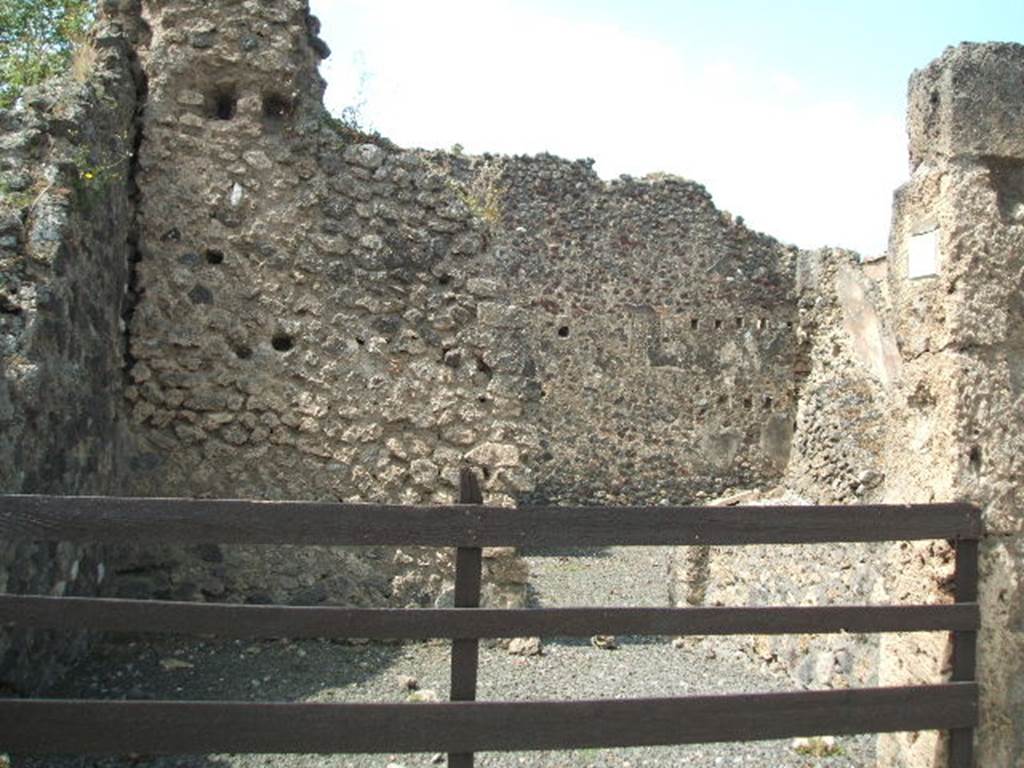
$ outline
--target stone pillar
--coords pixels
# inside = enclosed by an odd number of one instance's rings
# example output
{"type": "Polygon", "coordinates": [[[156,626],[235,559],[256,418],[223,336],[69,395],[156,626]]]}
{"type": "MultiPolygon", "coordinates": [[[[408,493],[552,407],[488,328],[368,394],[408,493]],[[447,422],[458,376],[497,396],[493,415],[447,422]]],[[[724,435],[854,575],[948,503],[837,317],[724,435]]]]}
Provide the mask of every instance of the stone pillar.
{"type": "MultiPolygon", "coordinates": [[[[983,694],[976,763],[987,768],[1016,768],[1024,764],[1024,592],[1023,588],[1024,520],[1017,497],[1024,461],[1024,46],[1013,44],[965,44],[949,50],[910,79],[908,118],[912,179],[896,193],[890,249],[889,283],[904,374],[899,386],[901,430],[894,430],[886,492],[889,501],[966,500],[984,508],[986,532],[982,548],[981,602],[984,628],[980,636],[979,671],[983,694]]],[[[952,568],[947,547],[938,543],[901,548],[888,582],[889,599],[917,600],[941,595],[952,568]],[[915,593],[922,576],[932,579],[931,595],[915,593]]],[[[949,647],[941,634],[888,638],[882,649],[882,684],[908,683],[948,673],[949,647]]],[[[884,766],[945,766],[944,745],[936,736],[913,734],[881,738],[878,762],[884,766]]]]}

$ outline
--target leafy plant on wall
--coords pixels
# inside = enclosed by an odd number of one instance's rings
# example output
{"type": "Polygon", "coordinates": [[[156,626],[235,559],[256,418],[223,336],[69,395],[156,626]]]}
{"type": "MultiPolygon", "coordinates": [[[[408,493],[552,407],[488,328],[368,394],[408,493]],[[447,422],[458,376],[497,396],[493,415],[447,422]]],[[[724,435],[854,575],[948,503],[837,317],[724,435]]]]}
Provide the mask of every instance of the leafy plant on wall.
{"type": "Polygon", "coordinates": [[[91,0],[0,0],[0,107],[11,107],[25,88],[68,70],[77,51],[88,51],[87,34],[95,19],[95,3],[91,0]]]}

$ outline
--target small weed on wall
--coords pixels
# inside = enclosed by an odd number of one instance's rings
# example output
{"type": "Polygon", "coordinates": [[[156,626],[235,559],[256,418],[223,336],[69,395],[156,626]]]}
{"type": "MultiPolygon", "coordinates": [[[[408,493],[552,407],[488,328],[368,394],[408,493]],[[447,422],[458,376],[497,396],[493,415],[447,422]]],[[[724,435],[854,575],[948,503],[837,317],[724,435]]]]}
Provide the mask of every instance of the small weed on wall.
{"type": "Polygon", "coordinates": [[[97,158],[95,151],[86,146],[79,146],[75,149],[73,160],[75,171],[74,186],[80,200],[88,209],[108,190],[113,186],[124,183],[131,153],[129,147],[128,136],[124,134],[116,138],[117,148],[104,158],[97,158]]]}

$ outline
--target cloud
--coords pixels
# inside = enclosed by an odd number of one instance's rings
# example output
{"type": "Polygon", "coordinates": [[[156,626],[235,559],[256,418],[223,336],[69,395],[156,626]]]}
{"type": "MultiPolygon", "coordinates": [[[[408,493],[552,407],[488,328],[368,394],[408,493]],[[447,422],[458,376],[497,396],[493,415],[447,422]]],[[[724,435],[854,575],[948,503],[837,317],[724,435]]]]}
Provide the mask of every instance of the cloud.
{"type": "Polygon", "coordinates": [[[533,153],[547,151],[569,157],[593,157],[603,177],[660,171],[678,174],[706,184],[720,206],[744,217],[752,226],[805,247],[829,244],[850,246],[869,254],[884,250],[892,191],[905,177],[905,139],[900,115],[874,114],[838,95],[826,97],[810,93],[795,72],[766,71],[736,55],[701,61],[660,41],[639,35],[611,23],[582,19],[503,0],[439,0],[429,3],[388,0],[314,0],[314,9],[324,22],[324,37],[336,53],[323,70],[329,84],[327,103],[334,113],[357,101],[361,67],[366,73],[364,118],[402,146],[448,147],[458,142],[471,152],[533,153]]]}

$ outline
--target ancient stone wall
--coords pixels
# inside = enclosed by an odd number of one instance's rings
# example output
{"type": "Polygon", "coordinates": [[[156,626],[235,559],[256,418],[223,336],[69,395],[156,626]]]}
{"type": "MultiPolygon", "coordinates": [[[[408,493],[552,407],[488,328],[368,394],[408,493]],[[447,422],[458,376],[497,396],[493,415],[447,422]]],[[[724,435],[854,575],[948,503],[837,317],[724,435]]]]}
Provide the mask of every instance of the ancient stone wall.
{"type": "MultiPolygon", "coordinates": [[[[336,122],[323,108],[318,62],[327,52],[304,0],[275,2],[104,2],[95,74],[86,84],[29,93],[22,108],[1,114],[0,291],[0,488],[5,491],[284,498],[425,503],[453,501],[461,466],[478,469],[490,503],[685,503],[711,499],[734,488],[787,486],[764,503],[967,500],[985,505],[982,765],[1011,766],[1022,759],[1020,519],[1016,504],[1024,343],[1024,144],[1024,53],[1020,46],[962,46],[913,77],[910,97],[912,180],[896,194],[889,260],[866,267],[843,251],[797,252],[716,209],[702,186],[668,176],[600,181],[589,162],[405,150],[336,122]]],[[[444,550],[203,548],[111,551],[6,545],[0,552],[0,587],[23,592],[87,593],[102,586],[119,595],[262,602],[426,605],[450,600],[452,560],[444,550]]],[[[689,552],[677,562],[679,604],[949,600],[950,548],[937,542],[886,548],[839,547],[769,580],[776,553],[758,549],[689,552]],[[820,570],[838,573],[838,586],[821,587],[820,570]]],[[[841,638],[814,651],[805,642],[763,642],[752,650],[808,686],[873,682],[874,645],[862,638],[841,638]]],[[[949,663],[945,636],[919,635],[883,641],[881,682],[935,679],[949,663]]],[[[513,552],[485,552],[489,603],[521,603],[528,575],[513,552]]],[[[880,754],[886,765],[937,765],[943,748],[936,736],[884,738],[880,754]]],[[[5,678],[20,683],[27,655],[77,644],[21,635],[3,640],[5,678]]]]}
{"type": "MultiPolygon", "coordinates": [[[[132,303],[125,291],[133,247],[135,189],[130,182],[137,86],[131,51],[120,29],[103,26],[96,37],[94,73],[86,83],[60,82],[27,91],[17,107],[0,113],[0,427],[0,488],[7,493],[120,493],[123,487],[122,392],[124,353],[122,326],[132,303]]],[[[0,542],[0,590],[60,595],[93,594],[106,583],[110,568],[106,552],[95,548],[58,544],[36,545],[29,542],[0,542]]],[[[43,632],[0,634],[0,686],[23,692],[53,679],[85,639],[43,632]]]]}
{"type": "MultiPolygon", "coordinates": [[[[712,496],[730,487],[771,481],[780,477],[788,459],[797,388],[802,372],[801,353],[796,341],[795,282],[796,250],[751,231],[728,214],[718,211],[701,185],[673,177],[625,178],[608,183],[599,180],[587,161],[572,163],[547,156],[491,159],[474,162],[469,188],[490,191],[493,239],[485,258],[503,293],[480,311],[479,320],[498,366],[525,378],[525,421],[537,430],[541,449],[529,464],[537,485],[526,501],[569,503],[680,503],[712,496]]],[[[464,176],[457,163],[449,162],[457,179],[464,176]]]]}
{"type": "Polygon", "coordinates": [[[880,286],[863,273],[857,255],[842,251],[825,250],[802,255],[798,281],[801,289],[799,331],[809,350],[809,372],[800,394],[792,456],[785,484],[816,503],[861,503],[879,500],[885,480],[890,426],[888,388],[900,375],[900,361],[889,319],[889,310],[880,286]]]}
{"type": "MultiPolygon", "coordinates": [[[[126,393],[137,443],[128,490],[139,494],[419,502],[453,501],[460,465],[469,462],[485,471],[490,502],[510,502],[510,492],[531,487],[519,468],[526,445],[513,430],[522,404],[492,387],[495,376],[470,332],[492,284],[473,278],[486,234],[452,182],[426,158],[340,127],[323,109],[317,64],[324,49],[304,2],[217,5],[181,2],[145,5],[142,15],[152,35],[139,54],[148,82],[137,181],[141,190],[140,260],[134,274],[140,297],[129,326],[132,382],[126,393]]],[[[292,552],[213,548],[191,553],[169,550],[148,555],[145,569],[134,574],[132,590],[192,598],[319,602],[329,598],[366,603],[388,598],[418,605],[445,592],[451,560],[420,551],[321,552],[298,561],[292,552]]],[[[487,570],[516,578],[507,600],[523,593],[521,569],[489,557],[487,570]]]]}
{"type": "MultiPolygon", "coordinates": [[[[143,15],[151,36],[139,53],[148,81],[137,181],[142,191],[138,301],[129,326],[132,386],[126,392],[137,442],[130,491],[145,495],[200,495],[427,502],[451,501],[461,464],[479,467],[491,502],[684,502],[735,486],[779,478],[787,462],[800,366],[793,311],[795,253],[716,210],[703,187],[672,178],[602,182],[588,165],[551,158],[479,158],[400,150],[383,139],[361,136],[338,124],[323,110],[317,65],[323,49],[304,2],[255,7],[184,2],[145,5],[143,15]]],[[[131,591],[217,599],[251,595],[252,585],[239,577],[251,555],[239,550],[187,554],[167,550],[133,573],[131,591]]],[[[341,595],[371,601],[373,592],[419,603],[446,589],[448,578],[418,579],[428,553],[380,551],[369,570],[337,551],[334,567],[360,574],[341,595]]],[[[296,583],[290,572],[265,598],[296,600],[339,593],[340,585],[296,583]]],[[[262,553],[271,574],[292,569],[292,557],[262,553]]],[[[493,567],[518,578],[520,567],[493,567]]]]}
{"type": "Polygon", "coordinates": [[[321,108],[317,60],[304,4],[227,11],[177,2],[148,9],[154,40],[142,56],[151,79],[138,181],[144,190],[143,258],[137,273],[143,295],[131,327],[134,418],[152,447],[153,481],[139,478],[145,490],[353,498],[419,501],[448,498],[459,462],[467,458],[486,468],[491,492],[556,500],[687,500],[699,493],[779,476],[788,456],[797,368],[793,305],[793,252],[718,213],[701,186],[673,179],[602,183],[588,165],[549,158],[477,158],[400,151],[382,141],[367,143],[336,126],[321,108]]]}
{"type": "MultiPolygon", "coordinates": [[[[800,505],[814,503],[862,503],[880,500],[885,479],[888,428],[886,384],[898,374],[898,359],[880,286],[863,273],[857,255],[836,249],[800,253],[794,267],[794,334],[802,370],[791,457],[779,489],[770,484],[710,501],[714,505],[800,505]]],[[[675,605],[815,605],[866,603],[878,600],[887,545],[828,544],[824,545],[678,548],[669,571],[675,605]]],[[[704,640],[708,653],[745,653],[799,686],[840,688],[878,683],[878,636],[845,634],[716,638],[704,640]]]]}
{"type": "MultiPolygon", "coordinates": [[[[890,254],[889,283],[904,363],[907,406],[917,417],[906,421],[909,434],[922,447],[926,461],[911,460],[899,470],[903,482],[889,486],[887,494],[912,499],[915,490],[924,499],[963,499],[982,506],[985,524],[981,568],[982,629],[979,645],[979,671],[982,688],[982,725],[978,734],[978,765],[1015,767],[1024,759],[1024,680],[1022,627],[1021,518],[1018,498],[1024,431],[1021,423],[1024,308],[1024,137],[1024,46],[1008,44],[966,44],[951,50],[911,78],[909,116],[912,180],[897,194],[890,254]]],[[[898,639],[883,657],[894,661],[884,672],[890,681],[904,681],[947,668],[949,648],[941,639],[928,643],[898,639]]],[[[886,739],[882,759],[885,765],[941,765],[940,750],[930,739],[886,739]]],[[[930,573],[937,593],[949,575],[948,555],[941,549],[896,560],[899,574],[930,573]]],[[[894,592],[902,588],[899,578],[890,578],[894,592]]]]}
{"type": "MultiPolygon", "coordinates": [[[[1024,122],[1024,46],[990,44],[955,47],[911,79],[909,116],[912,180],[896,192],[888,260],[860,266],[842,254],[802,254],[797,276],[800,339],[808,345],[808,373],[801,389],[792,453],[784,485],[800,494],[797,499],[774,493],[755,503],[876,501],[895,503],[965,500],[983,506],[987,534],[982,547],[982,630],[978,649],[983,711],[977,744],[979,766],[1016,766],[1024,757],[1021,680],[1021,526],[1016,494],[1020,480],[1021,418],[1021,323],[1024,229],[1024,149],[1019,128],[1024,122]]],[[[952,549],[939,540],[869,548],[841,547],[812,559],[815,566],[831,563],[851,600],[893,603],[949,602],[953,568],[952,549]]],[[[805,568],[787,567],[766,586],[758,574],[763,570],[762,552],[712,549],[698,567],[684,559],[676,570],[681,604],[696,595],[701,602],[828,601],[828,593],[810,591],[805,568]]],[[[874,656],[874,644],[847,637],[840,648],[826,638],[822,654],[790,640],[750,641],[742,646],[803,684],[832,686],[872,682],[862,662],[874,656]]],[[[951,648],[945,632],[884,636],[878,649],[878,683],[887,684],[931,683],[949,673],[951,648]]],[[[879,766],[944,766],[945,742],[939,733],[915,733],[880,737],[879,766]]]]}
{"type": "MultiPolygon", "coordinates": [[[[908,287],[895,276],[907,259],[904,212],[907,201],[916,199],[914,190],[904,189],[896,193],[891,258],[867,267],[844,253],[808,254],[801,271],[801,330],[809,335],[811,369],[801,393],[793,455],[784,484],[816,503],[918,503],[953,499],[951,454],[956,441],[950,395],[959,385],[953,370],[927,353],[941,311],[927,303],[935,294],[923,290],[934,277],[908,287]]],[[[866,565],[865,576],[847,593],[846,602],[917,603],[949,602],[953,552],[945,542],[910,542],[880,545],[836,546],[809,561],[811,567],[834,561],[832,572],[847,576],[866,565]]],[[[816,637],[815,648],[835,650],[836,670],[842,657],[853,674],[838,677],[839,684],[935,682],[948,671],[948,635],[942,632],[850,638],[816,637]],[[862,676],[869,667],[873,677],[862,676]]],[[[945,747],[936,733],[881,737],[879,753],[881,765],[938,765],[945,747]]],[[[782,656],[792,656],[793,641],[783,640],[768,644],[782,656]]],[[[788,568],[783,584],[802,577],[808,568],[797,568],[793,575],[788,568]]]]}
{"type": "MultiPolygon", "coordinates": [[[[1024,757],[1024,697],[1017,682],[1021,676],[1021,524],[1016,495],[1020,480],[1021,426],[1021,298],[1024,287],[1024,150],[1019,126],[1024,125],[1024,45],[966,44],[950,50],[911,79],[908,118],[912,179],[896,192],[889,255],[884,267],[826,269],[813,298],[820,316],[811,353],[811,372],[802,393],[788,484],[814,501],[851,501],[862,498],[893,503],[963,500],[982,506],[987,534],[982,546],[982,622],[979,647],[979,673],[982,686],[982,722],[977,741],[979,766],[1017,766],[1024,757]]],[[[953,573],[952,551],[947,542],[916,542],[891,546],[877,572],[872,594],[880,602],[947,602],[953,573]]],[[[949,673],[951,648],[945,632],[884,636],[880,648],[879,682],[886,684],[929,683],[949,673]]],[[[938,733],[914,733],[880,738],[879,766],[945,766],[945,743],[938,733]]]]}

